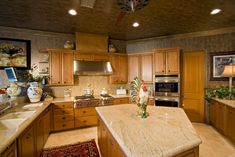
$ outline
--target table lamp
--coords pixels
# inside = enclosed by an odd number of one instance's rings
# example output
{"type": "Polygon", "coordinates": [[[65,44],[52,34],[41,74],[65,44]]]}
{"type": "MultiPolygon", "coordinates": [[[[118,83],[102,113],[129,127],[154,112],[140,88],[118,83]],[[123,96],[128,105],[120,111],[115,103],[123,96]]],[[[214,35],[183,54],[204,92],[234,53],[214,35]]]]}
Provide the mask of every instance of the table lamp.
{"type": "Polygon", "coordinates": [[[229,86],[230,98],[231,98],[232,84],[232,80],[235,75],[235,65],[231,64],[227,65],[225,65],[224,70],[221,76],[225,77],[229,77],[229,86]]]}

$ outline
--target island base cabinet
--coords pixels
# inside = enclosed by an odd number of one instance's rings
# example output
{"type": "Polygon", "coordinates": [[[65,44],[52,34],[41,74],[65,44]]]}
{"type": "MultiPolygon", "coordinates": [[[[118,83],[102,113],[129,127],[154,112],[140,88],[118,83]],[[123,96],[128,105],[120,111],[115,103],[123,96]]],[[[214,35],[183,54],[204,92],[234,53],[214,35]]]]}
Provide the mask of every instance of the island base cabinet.
{"type": "Polygon", "coordinates": [[[0,153],[0,157],[16,157],[16,146],[15,142],[9,146],[1,155],[0,153]]]}
{"type": "Polygon", "coordinates": [[[98,142],[100,150],[102,157],[125,157],[125,155],[120,148],[118,144],[106,127],[104,123],[99,119],[98,120],[98,142]]]}
{"type": "Polygon", "coordinates": [[[179,155],[174,156],[177,157],[199,157],[199,147],[195,147],[195,148],[189,150],[179,154],[179,155]]]}

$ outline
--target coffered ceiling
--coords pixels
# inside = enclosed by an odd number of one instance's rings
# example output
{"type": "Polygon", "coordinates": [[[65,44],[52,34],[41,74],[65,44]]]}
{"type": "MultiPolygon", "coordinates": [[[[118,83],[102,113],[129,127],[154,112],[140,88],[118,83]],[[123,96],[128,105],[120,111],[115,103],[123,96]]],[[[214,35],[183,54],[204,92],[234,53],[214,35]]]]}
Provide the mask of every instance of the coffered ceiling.
{"type": "Polygon", "coordinates": [[[117,18],[121,11],[117,4],[117,0],[96,0],[93,8],[82,7],[79,0],[0,0],[0,25],[5,26],[55,32],[68,33],[81,32],[101,34],[109,35],[111,38],[118,39],[127,40],[144,38],[185,33],[231,27],[235,26],[235,0],[149,0],[149,4],[139,11],[126,13],[117,25],[117,18]],[[76,16],[72,16],[68,14],[68,9],[75,8],[78,12],[76,16]],[[221,13],[214,15],[210,15],[210,11],[215,8],[221,8],[221,13]],[[132,28],[132,22],[139,21],[140,26],[136,28],[132,28]]]}

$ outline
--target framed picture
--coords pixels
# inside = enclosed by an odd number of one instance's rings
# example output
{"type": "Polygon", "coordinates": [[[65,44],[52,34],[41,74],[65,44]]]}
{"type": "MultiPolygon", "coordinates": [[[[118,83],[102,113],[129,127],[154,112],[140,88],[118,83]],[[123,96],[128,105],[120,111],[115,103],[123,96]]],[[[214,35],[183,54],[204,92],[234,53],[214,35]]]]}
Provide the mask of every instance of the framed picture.
{"type": "Polygon", "coordinates": [[[6,38],[0,38],[0,69],[3,69],[7,67],[13,67],[17,69],[30,69],[31,53],[31,41],[29,40],[12,39],[6,38]]]}
{"type": "Polygon", "coordinates": [[[235,51],[230,51],[232,52],[216,52],[210,53],[210,59],[211,75],[210,80],[213,81],[225,81],[229,79],[226,77],[222,77],[221,74],[223,73],[224,67],[224,66],[229,64],[231,63],[235,64],[235,63],[233,63],[234,58],[235,60],[235,51]]]}

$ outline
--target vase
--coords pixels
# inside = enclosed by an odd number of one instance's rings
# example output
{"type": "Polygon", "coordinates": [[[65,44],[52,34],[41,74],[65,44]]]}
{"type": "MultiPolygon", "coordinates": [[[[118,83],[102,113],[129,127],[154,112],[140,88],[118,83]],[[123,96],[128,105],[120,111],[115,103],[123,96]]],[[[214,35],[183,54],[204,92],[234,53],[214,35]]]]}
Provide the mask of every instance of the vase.
{"type": "Polygon", "coordinates": [[[39,86],[37,82],[32,82],[31,81],[30,86],[27,90],[27,94],[30,100],[30,102],[39,102],[41,98],[42,94],[42,90],[39,86]]]}
{"type": "Polygon", "coordinates": [[[143,118],[147,118],[149,115],[149,113],[147,111],[147,103],[142,103],[137,106],[139,107],[137,113],[137,117],[143,118]]]}
{"type": "Polygon", "coordinates": [[[64,45],[64,48],[67,49],[74,49],[74,43],[71,41],[66,41],[64,45]]]}
{"type": "Polygon", "coordinates": [[[9,87],[7,89],[7,94],[12,98],[10,99],[15,99],[21,92],[21,90],[20,85],[19,87],[17,83],[11,83],[9,87]]]}

